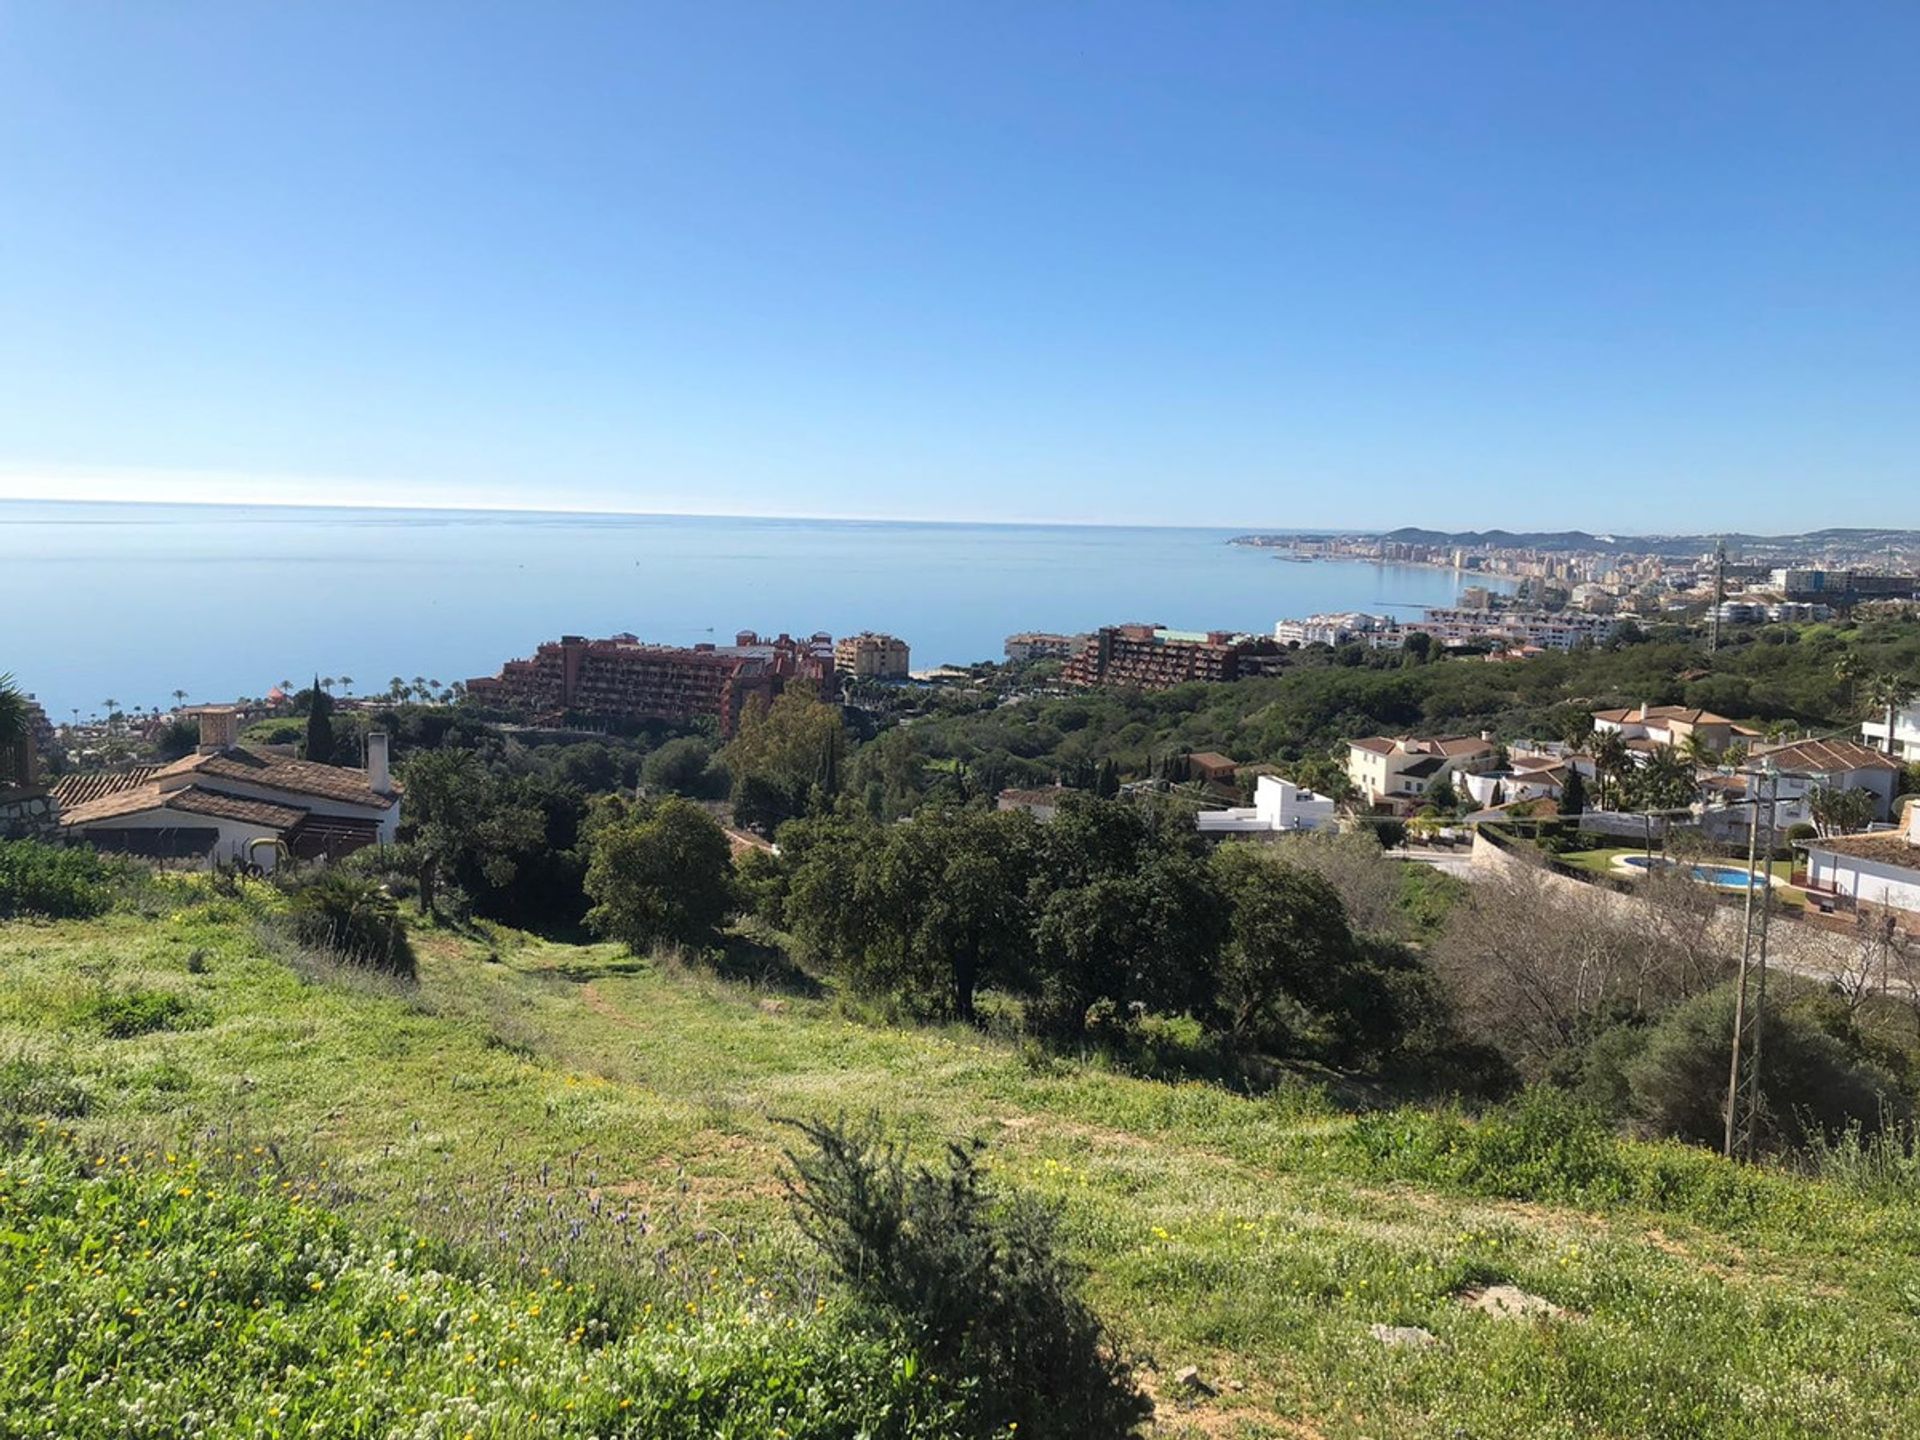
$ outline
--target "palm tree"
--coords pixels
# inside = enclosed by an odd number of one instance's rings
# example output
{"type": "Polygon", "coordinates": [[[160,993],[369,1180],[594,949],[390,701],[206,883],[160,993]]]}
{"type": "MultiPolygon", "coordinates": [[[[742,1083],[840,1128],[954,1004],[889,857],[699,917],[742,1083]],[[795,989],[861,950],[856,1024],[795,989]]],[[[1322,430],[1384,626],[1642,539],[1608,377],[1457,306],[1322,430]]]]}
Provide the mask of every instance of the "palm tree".
{"type": "Polygon", "coordinates": [[[1599,783],[1601,807],[1606,808],[1618,777],[1632,764],[1631,754],[1617,729],[1596,733],[1590,744],[1589,750],[1599,783]]]}
{"type": "Polygon", "coordinates": [[[398,701],[405,697],[406,691],[406,685],[403,678],[396,675],[389,680],[389,694],[393,700],[398,701]]]}
{"type": "Polygon", "coordinates": [[[1887,727],[1886,752],[1890,757],[1896,754],[1895,728],[1898,711],[1914,698],[1917,686],[1913,678],[1892,672],[1882,672],[1872,677],[1868,684],[1868,697],[1878,710],[1884,712],[1887,727]]]}
{"type": "Polygon", "coordinates": [[[13,750],[29,735],[27,703],[10,673],[0,673],[0,784],[11,776],[13,750]]]}
{"type": "Polygon", "coordinates": [[[1716,750],[1708,740],[1696,729],[1688,733],[1682,745],[1682,752],[1689,762],[1698,767],[1709,768],[1722,764],[1722,753],[1716,750]]]}
{"type": "Polygon", "coordinates": [[[1846,702],[1849,709],[1856,703],[1859,682],[1870,674],[1869,668],[1863,657],[1856,651],[1848,650],[1839,657],[1834,666],[1834,677],[1846,687],[1846,702]]]}
{"type": "Polygon", "coordinates": [[[1635,787],[1646,809],[1671,810],[1691,805],[1697,797],[1699,787],[1693,763],[1672,746],[1660,746],[1638,772],[1635,787]]]}
{"type": "Polygon", "coordinates": [[[351,688],[353,681],[351,677],[343,674],[340,678],[338,682],[349,696],[351,695],[351,688]]]}
{"type": "Polygon", "coordinates": [[[177,706],[184,705],[185,700],[187,699],[188,693],[185,689],[178,688],[171,692],[177,706]]]}
{"type": "Polygon", "coordinates": [[[335,678],[331,676],[321,677],[316,683],[318,689],[330,691],[332,686],[336,683],[335,678]]]}

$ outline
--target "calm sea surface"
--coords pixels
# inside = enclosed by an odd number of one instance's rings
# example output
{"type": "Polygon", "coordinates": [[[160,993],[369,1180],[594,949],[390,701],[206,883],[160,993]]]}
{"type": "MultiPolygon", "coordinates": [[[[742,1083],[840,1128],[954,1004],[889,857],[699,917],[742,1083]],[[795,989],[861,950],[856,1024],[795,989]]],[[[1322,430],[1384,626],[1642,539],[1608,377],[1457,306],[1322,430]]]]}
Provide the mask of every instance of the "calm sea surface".
{"type": "Polygon", "coordinates": [[[1269,631],[1275,619],[1333,609],[1403,610],[1453,601],[1458,581],[1449,571],[1364,564],[1291,563],[1228,543],[1226,530],[415,511],[0,502],[0,665],[59,720],[95,711],[109,696],[125,706],[168,705],[176,688],[196,699],[227,699],[319,673],[352,677],[355,690],[383,690],[391,678],[470,679],[565,632],[598,636],[626,630],[659,642],[728,641],[737,629],[798,633],[885,630],[909,641],[915,667],[1001,657],[1004,636],[1023,629],[1074,631],[1134,619],[1185,628],[1269,631]]]}

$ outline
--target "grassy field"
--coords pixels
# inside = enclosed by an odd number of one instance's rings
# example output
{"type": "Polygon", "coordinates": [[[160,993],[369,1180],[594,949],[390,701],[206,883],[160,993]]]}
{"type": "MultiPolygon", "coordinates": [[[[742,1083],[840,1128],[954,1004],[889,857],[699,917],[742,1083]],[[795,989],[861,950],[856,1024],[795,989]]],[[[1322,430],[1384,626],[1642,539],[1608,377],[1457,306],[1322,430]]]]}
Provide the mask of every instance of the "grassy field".
{"type": "MultiPolygon", "coordinates": [[[[138,1184],[166,1155],[251,1156],[268,1144],[315,1202],[365,1228],[396,1220],[461,1247],[520,1286],[595,1285],[624,1267],[659,1271],[658,1303],[699,1306],[698,1276],[722,1297],[762,1294],[778,1313],[808,1315],[832,1303],[810,1291],[778,1184],[783,1116],[877,1111],[928,1153],[946,1136],[982,1136],[998,1179],[1060,1199],[1096,1305],[1138,1360],[1165,1435],[1709,1436],[1898,1434],[1919,1432],[1920,1203],[1730,1167],[1676,1147],[1620,1144],[1609,1151],[1617,1182],[1584,1189],[1565,1157],[1473,1165],[1472,1129],[1410,1112],[1360,1126],[1309,1094],[1246,1099],[1200,1084],[1164,1085],[1022,1050],[969,1032],[889,1029],[852,1018],[829,995],[746,989],[604,947],[423,930],[415,987],[325,972],[262,937],[256,898],[218,898],[187,885],[153,914],[0,926],[0,1058],[13,1093],[138,1184]],[[1564,1309],[1557,1319],[1502,1320],[1462,1304],[1463,1293],[1509,1282],[1564,1309]],[[1369,1333],[1373,1324],[1425,1327],[1433,1345],[1388,1347],[1369,1333]],[[1171,1378],[1191,1364],[1212,1393],[1184,1393],[1171,1378]]],[[[0,1252],[10,1303],[27,1279],[32,1216],[0,1252]]],[[[547,1433],[536,1396],[484,1434],[547,1433]]],[[[463,1434],[444,1405],[418,1434],[463,1434]]]]}

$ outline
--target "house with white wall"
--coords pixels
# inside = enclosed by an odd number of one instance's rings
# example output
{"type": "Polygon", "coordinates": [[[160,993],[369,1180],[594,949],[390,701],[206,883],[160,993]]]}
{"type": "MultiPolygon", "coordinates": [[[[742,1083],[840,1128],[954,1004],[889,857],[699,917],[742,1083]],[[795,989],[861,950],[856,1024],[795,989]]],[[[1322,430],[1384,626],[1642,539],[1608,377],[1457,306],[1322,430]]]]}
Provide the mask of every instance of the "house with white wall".
{"type": "Polygon", "coordinates": [[[1863,741],[1898,761],[1907,762],[1920,761],[1920,701],[1895,711],[1890,742],[1889,729],[1885,715],[1865,721],[1861,727],[1863,741]]]}
{"type": "Polygon", "coordinates": [[[162,858],[226,863],[251,862],[270,869],[281,852],[301,858],[340,857],[371,844],[392,844],[398,836],[402,789],[391,777],[387,735],[369,734],[365,768],[334,766],[299,760],[236,743],[234,711],[212,706],[201,713],[201,743],[194,754],[167,765],[103,775],[69,777],[55,793],[60,803],[57,826],[65,839],[99,849],[162,858]]]}
{"type": "Polygon", "coordinates": [[[1350,741],[1347,770],[1354,787],[1368,807],[1385,807],[1396,813],[1410,813],[1419,808],[1431,792],[1453,782],[1456,775],[1479,773],[1493,768],[1498,754],[1490,736],[1475,737],[1420,738],[1375,736],[1350,741]]]}
{"type": "Polygon", "coordinates": [[[1727,718],[1702,709],[1677,705],[1650,706],[1643,702],[1639,707],[1592,712],[1593,728],[1596,734],[1618,733],[1624,741],[1644,740],[1655,746],[1679,747],[1695,734],[1706,744],[1717,750],[1724,750],[1736,740],[1746,738],[1753,733],[1727,718]]]}
{"type": "Polygon", "coordinates": [[[1256,781],[1254,806],[1197,812],[1196,827],[1201,836],[1257,838],[1282,833],[1334,829],[1337,823],[1336,804],[1331,798],[1306,789],[1278,775],[1262,774],[1256,781]]]}
{"type": "Polygon", "coordinates": [[[1872,820],[1884,822],[1890,818],[1900,775],[1899,766],[1881,752],[1854,741],[1812,739],[1756,749],[1750,757],[1754,765],[1768,764],[1776,771],[1776,825],[1812,823],[1810,797],[1819,790],[1862,790],[1873,796],[1872,820]]]}
{"type": "Polygon", "coordinates": [[[1850,899],[1854,902],[1920,914],[1920,801],[1907,805],[1902,824],[1898,829],[1806,841],[1808,889],[1850,899]]]}

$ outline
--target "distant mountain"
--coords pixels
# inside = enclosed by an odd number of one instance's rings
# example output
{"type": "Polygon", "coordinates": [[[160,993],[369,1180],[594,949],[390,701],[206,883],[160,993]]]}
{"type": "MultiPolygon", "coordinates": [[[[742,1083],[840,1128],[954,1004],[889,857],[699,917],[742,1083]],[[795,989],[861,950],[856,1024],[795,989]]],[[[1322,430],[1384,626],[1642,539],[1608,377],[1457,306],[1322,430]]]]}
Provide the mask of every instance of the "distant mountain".
{"type": "MultiPolygon", "coordinates": [[[[1386,532],[1355,532],[1358,536],[1388,542],[1443,548],[1483,549],[1513,548],[1552,552],[1584,552],[1650,554],[1685,557],[1708,553],[1720,542],[1745,555],[1766,555],[1782,558],[1816,555],[1831,551],[1867,552],[1891,548],[1906,550],[1920,549],[1920,531],[1866,527],[1836,527],[1795,535],[1761,535],[1739,532],[1708,534],[1635,535],[1595,534],[1583,531],[1515,532],[1499,529],[1453,533],[1409,525],[1386,532]]],[[[1324,531],[1318,536],[1287,533],[1252,534],[1238,537],[1235,544],[1282,545],[1292,539],[1324,538],[1324,531]]]]}

